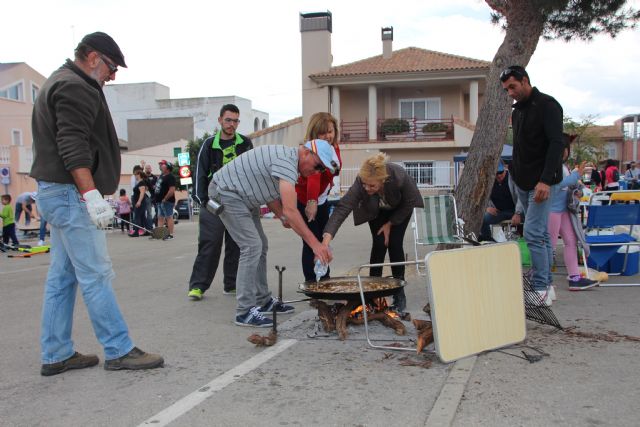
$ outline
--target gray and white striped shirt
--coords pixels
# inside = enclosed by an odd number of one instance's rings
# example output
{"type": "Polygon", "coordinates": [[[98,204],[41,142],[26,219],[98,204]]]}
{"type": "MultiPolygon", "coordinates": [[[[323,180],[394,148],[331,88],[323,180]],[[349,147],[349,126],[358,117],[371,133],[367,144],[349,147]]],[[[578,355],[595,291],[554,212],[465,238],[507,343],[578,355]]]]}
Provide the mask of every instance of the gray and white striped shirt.
{"type": "Polygon", "coordinates": [[[219,191],[230,191],[238,194],[247,205],[255,207],[280,199],[279,180],[283,179],[294,186],[298,178],[298,147],[288,147],[281,145],[264,145],[242,154],[215,173],[212,179],[217,186],[219,191]]]}

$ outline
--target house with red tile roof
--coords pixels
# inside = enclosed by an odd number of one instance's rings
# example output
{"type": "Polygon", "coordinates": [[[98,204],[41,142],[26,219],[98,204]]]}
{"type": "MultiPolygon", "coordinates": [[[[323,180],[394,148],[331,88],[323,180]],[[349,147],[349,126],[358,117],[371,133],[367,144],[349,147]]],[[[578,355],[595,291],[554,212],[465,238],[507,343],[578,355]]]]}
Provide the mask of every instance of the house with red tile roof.
{"type": "Polygon", "coordinates": [[[338,119],[344,168],[358,168],[363,159],[379,151],[386,152],[394,162],[402,163],[424,189],[451,187],[453,180],[453,156],[469,148],[486,85],[491,62],[415,47],[393,50],[393,27],[381,28],[382,53],[378,55],[333,67],[331,50],[332,12],[300,14],[302,65],[303,129],[305,129],[311,115],[320,111],[329,111],[338,119]]]}

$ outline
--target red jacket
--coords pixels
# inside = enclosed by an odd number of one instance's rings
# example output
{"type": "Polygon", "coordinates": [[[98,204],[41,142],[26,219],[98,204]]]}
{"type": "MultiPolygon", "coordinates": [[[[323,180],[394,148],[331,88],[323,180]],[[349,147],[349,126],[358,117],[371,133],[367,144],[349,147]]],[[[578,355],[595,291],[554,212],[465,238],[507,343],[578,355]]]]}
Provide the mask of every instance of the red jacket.
{"type": "MultiPolygon", "coordinates": [[[[304,177],[300,176],[295,187],[297,195],[297,201],[306,206],[308,200],[318,200],[319,195],[323,193],[327,188],[333,185],[333,179],[334,175],[328,170],[326,170],[322,173],[317,173],[308,177],[304,177]]],[[[342,163],[340,152],[338,144],[333,144],[336,153],[341,165],[342,163]]],[[[338,172],[335,176],[339,175],[339,170],[338,172]]]]}

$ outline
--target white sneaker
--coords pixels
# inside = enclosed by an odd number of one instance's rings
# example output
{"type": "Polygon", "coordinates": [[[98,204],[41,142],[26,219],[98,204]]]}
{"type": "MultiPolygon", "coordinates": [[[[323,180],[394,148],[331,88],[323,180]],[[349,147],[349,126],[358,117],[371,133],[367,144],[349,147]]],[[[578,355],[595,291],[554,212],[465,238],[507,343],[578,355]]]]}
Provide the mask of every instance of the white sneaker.
{"type": "Polygon", "coordinates": [[[552,285],[549,288],[549,294],[550,298],[552,301],[556,301],[557,299],[555,287],[556,286],[552,285]]]}
{"type": "Polygon", "coordinates": [[[552,305],[552,302],[551,293],[549,289],[545,290],[536,290],[536,291],[542,300],[543,305],[548,307],[552,305]]]}
{"type": "Polygon", "coordinates": [[[38,242],[38,246],[43,246],[45,245],[45,241],[43,240],[39,240],[38,242]]]}

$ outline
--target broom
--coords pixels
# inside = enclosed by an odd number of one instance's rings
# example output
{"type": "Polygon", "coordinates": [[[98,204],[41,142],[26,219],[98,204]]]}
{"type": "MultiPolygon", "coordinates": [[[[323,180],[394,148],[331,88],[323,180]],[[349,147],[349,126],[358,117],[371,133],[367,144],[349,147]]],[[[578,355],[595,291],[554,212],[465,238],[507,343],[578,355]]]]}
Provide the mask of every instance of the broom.
{"type": "Polygon", "coordinates": [[[128,221],[123,219],[120,217],[118,217],[120,221],[122,221],[125,223],[143,230],[151,235],[151,239],[155,239],[162,240],[168,235],[168,229],[165,227],[157,227],[152,230],[149,230],[141,226],[128,221]]]}

